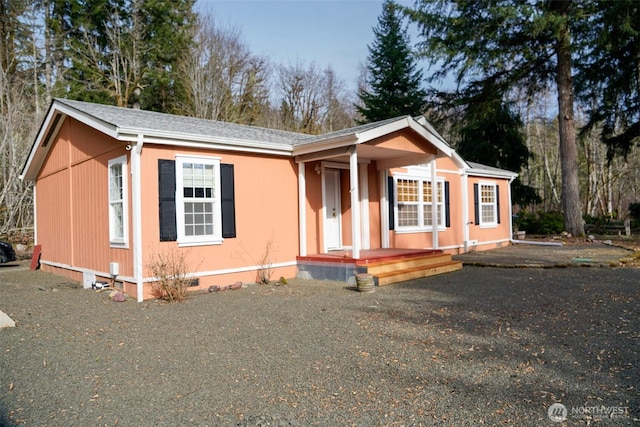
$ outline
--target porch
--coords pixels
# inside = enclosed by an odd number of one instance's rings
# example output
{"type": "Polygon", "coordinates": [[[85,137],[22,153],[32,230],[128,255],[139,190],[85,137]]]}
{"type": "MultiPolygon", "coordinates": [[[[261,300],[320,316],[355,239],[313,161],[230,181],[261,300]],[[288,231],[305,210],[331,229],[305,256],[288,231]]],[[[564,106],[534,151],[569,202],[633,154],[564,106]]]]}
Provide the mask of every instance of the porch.
{"type": "Polygon", "coordinates": [[[351,250],[340,250],[324,253],[297,257],[298,273],[298,278],[320,280],[333,280],[355,285],[355,274],[367,273],[373,275],[375,286],[381,286],[458,270],[462,268],[462,262],[452,260],[451,255],[439,250],[399,249],[385,248],[383,249],[361,250],[357,259],[353,258],[351,250]]]}

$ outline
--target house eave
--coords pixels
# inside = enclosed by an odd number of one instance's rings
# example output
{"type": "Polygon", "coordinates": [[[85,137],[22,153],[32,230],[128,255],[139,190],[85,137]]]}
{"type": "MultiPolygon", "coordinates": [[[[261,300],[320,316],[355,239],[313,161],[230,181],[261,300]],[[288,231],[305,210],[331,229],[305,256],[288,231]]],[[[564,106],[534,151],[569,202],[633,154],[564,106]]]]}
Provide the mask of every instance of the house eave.
{"type": "Polygon", "coordinates": [[[507,171],[492,171],[475,169],[471,168],[466,168],[465,173],[469,176],[481,177],[492,178],[501,178],[506,179],[513,180],[518,177],[518,174],[513,172],[507,171]]]}
{"type": "Polygon", "coordinates": [[[198,148],[212,150],[237,151],[250,153],[265,154],[284,156],[291,156],[293,151],[291,145],[285,144],[259,142],[248,140],[220,137],[205,137],[198,135],[169,132],[161,132],[140,128],[118,128],[117,140],[132,142],[136,140],[139,135],[143,135],[145,143],[174,146],[179,147],[198,148]]]}

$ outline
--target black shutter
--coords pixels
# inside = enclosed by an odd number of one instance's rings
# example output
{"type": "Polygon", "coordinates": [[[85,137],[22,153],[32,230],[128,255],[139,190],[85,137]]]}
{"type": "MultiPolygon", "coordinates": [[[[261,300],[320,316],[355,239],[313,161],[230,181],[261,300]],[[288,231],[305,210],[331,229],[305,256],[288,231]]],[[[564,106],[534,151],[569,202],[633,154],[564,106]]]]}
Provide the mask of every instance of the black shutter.
{"type": "Polygon", "coordinates": [[[475,219],[475,223],[476,225],[480,225],[480,218],[479,199],[480,195],[479,194],[479,186],[476,182],[476,184],[474,184],[474,205],[475,219]]]}
{"type": "Polygon", "coordinates": [[[500,214],[500,204],[499,189],[499,185],[496,185],[495,190],[496,188],[496,206],[497,218],[497,222],[499,225],[501,221],[500,214]]]}
{"type": "Polygon", "coordinates": [[[234,164],[220,164],[221,184],[221,198],[222,232],[222,238],[236,238],[235,209],[234,173],[234,164]]]}
{"type": "Polygon", "coordinates": [[[176,211],[176,203],[175,199],[176,185],[175,161],[159,159],[158,164],[159,188],[159,209],[160,231],[160,241],[177,241],[176,211]]]}
{"type": "Polygon", "coordinates": [[[450,199],[449,186],[449,182],[445,180],[444,185],[444,193],[445,215],[445,225],[447,228],[451,226],[450,223],[450,199]]]}
{"type": "Polygon", "coordinates": [[[390,176],[388,179],[388,199],[389,221],[389,230],[394,230],[395,225],[394,208],[395,201],[394,192],[394,179],[390,176]]]}

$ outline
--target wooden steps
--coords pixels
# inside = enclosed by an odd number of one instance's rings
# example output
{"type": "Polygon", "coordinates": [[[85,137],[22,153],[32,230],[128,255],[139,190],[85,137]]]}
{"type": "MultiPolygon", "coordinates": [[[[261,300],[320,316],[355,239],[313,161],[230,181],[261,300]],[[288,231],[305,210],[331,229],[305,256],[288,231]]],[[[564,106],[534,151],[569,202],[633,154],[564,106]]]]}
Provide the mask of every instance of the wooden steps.
{"type": "Polygon", "coordinates": [[[358,267],[367,267],[367,273],[374,276],[378,286],[383,286],[404,281],[460,270],[463,267],[461,262],[452,260],[451,255],[440,252],[429,254],[422,254],[379,260],[369,261],[365,264],[358,263],[358,267]]]}

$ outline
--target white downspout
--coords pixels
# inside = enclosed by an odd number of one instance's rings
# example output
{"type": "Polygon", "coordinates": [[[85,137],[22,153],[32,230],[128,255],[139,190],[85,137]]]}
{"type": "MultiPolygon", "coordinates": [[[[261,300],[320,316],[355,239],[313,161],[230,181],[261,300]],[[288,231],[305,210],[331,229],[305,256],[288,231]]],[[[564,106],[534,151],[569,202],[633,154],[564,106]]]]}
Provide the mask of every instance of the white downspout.
{"type": "MultiPolygon", "coordinates": [[[[436,163],[436,157],[435,154],[431,162],[430,168],[431,170],[431,188],[432,192],[431,196],[432,200],[431,206],[432,222],[432,246],[433,250],[438,249],[439,244],[438,237],[438,216],[437,201],[438,195],[436,163]]],[[[444,193],[444,187],[443,190],[444,193]]]]}
{"type": "Polygon", "coordinates": [[[306,163],[298,163],[298,185],[299,229],[299,250],[300,256],[307,256],[306,226],[306,176],[305,171],[306,167],[306,163]]]}
{"type": "Polygon", "coordinates": [[[133,232],[133,260],[134,278],[136,282],[137,292],[137,301],[141,303],[144,299],[143,263],[142,238],[142,221],[141,184],[141,164],[140,159],[144,138],[142,134],[139,134],[133,148],[131,157],[132,191],[133,232]]]}
{"type": "Polygon", "coordinates": [[[35,180],[34,179],[33,192],[33,208],[34,216],[33,214],[34,234],[34,244],[38,244],[38,230],[37,223],[38,225],[37,214],[37,188],[35,184],[35,180]]]}
{"type": "Polygon", "coordinates": [[[350,149],[350,184],[352,220],[352,257],[359,260],[360,254],[361,241],[360,224],[360,213],[359,194],[358,187],[359,189],[358,170],[358,160],[356,146],[352,146],[350,149]]]}

